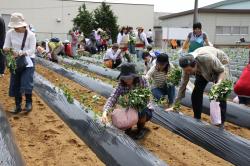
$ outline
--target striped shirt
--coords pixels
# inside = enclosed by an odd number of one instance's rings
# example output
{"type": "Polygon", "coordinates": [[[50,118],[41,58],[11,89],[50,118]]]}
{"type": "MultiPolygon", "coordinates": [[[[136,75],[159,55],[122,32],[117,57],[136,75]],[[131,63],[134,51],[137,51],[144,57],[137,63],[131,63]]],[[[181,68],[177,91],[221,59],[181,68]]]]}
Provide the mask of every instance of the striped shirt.
{"type": "Polygon", "coordinates": [[[152,88],[161,88],[165,86],[167,77],[167,73],[162,71],[158,71],[156,68],[156,65],[155,65],[152,67],[151,68],[146,75],[146,79],[150,81],[151,80],[153,81],[151,85],[152,88]]]}
{"type": "MultiPolygon", "coordinates": [[[[148,81],[149,82],[151,82],[152,79],[151,88],[162,88],[166,85],[167,79],[167,73],[163,71],[158,71],[156,68],[156,63],[155,65],[151,67],[151,68],[147,73],[145,77],[148,81]]],[[[170,64],[170,69],[172,66],[172,64],[170,64]]]]}
{"type": "MultiPolygon", "coordinates": [[[[117,104],[119,97],[126,94],[130,91],[136,88],[136,87],[130,88],[126,86],[122,86],[122,85],[120,82],[119,84],[115,89],[112,94],[107,101],[103,109],[103,111],[109,112],[108,111],[112,109],[113,109],[116,104],[117,104]]],[[[139,85],[137,87],[145,88],[149,87],[148,86],[147,80],[141,77],[140,76],[139,85]]]]}

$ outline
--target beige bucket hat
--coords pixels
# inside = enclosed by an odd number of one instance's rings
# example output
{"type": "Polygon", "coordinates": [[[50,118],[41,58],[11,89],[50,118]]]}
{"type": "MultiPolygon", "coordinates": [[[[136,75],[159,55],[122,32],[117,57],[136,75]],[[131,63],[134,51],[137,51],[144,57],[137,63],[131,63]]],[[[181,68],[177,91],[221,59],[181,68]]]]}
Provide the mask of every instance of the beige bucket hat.
{"type": "Polygon", "coordinates": [[[23,15],[24,14],[18,13],[13,13],[11,16],[10,21],[8,25],[8,27],[13,28],[18,28],[23,27],[28,25],[25,21],[23,15]]]}

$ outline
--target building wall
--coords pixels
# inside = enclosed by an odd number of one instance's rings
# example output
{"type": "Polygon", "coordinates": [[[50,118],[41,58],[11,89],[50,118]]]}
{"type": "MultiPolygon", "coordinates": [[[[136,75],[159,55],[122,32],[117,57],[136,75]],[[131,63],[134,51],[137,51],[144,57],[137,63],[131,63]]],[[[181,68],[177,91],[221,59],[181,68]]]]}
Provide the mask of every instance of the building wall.
{"type": "MultiPolygon", "coordinates": [[[[41,38],[49,37],[48,33],[63,33],[67,33],[71,29],[73,25],[72,20],[77,15],[79,6],[84,2],[79,2],[51,0],[1,0],[0,10],[0,14],[10,14],[14,12],[19,12],[23,13],[25,18],[29,24],[32,24],[35,28],[37,32],[45,32],[41,38]],[[61,20],[61,22],[56,22],[57,18],[61,20]]],[[[111,7],[118,18],[118,24],[122,26],[125,25],[129,25],[134,27],[143,26],[145,30],[153,28],[154,16],[154,6],[152,5],[121,4],[110,3],[111,7]]],[[[87,9],[91,11],[98,7],[100,3],[85,2],[87,9]]],[[[61,37],[66,37],[62,34],[61,37]]],[[[60,36],[60,34],[57,35],[60,36]]]]}
{"type": "Polygon", "coordinates": [[[240,2],[232,4],[226,5],[221,6],[214,9],[250,9],[250,1],[245,1],[247,2],[240,2]]]}
{"type": "MultiPolygon", "coordinates": [[[[233,14],[205,13],[201,13],[199,16],[199,21],[202,22],[203,26],[203,31],[207,33],[210,41],[215,44],[220,44],[218,45],[224,44],[228,45],[235,44],[235,42],[239,40],[242,35],[216,35],[216,26],[248,26],[249,28],[249,34],[250,32],[250,24],[249,20],[250,14],[233,14]]],[[[162,27],[192,27],[193,21],[193,15],[191,14],[189,15],[183,16],[167,19],[162,21],[161,23],[162,27]]],[[[246,35],[243,35],[247,41],[250,41],[250,34],[246,35]]]]}

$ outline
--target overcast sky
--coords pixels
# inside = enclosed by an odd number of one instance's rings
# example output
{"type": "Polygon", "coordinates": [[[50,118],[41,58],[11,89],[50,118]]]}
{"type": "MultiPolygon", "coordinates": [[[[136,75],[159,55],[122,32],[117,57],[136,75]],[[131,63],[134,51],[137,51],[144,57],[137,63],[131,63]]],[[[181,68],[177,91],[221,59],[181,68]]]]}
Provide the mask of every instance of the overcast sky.
{"type": "MultiPolygon", "coordinates": [[[[151,4],[155,4],[155,11],[158,12],[169,12],[171,13],[183,11],[193,9],[194,7],[194,0],[106,0],[106,2],[120,2],[137,3],[142,3],[151,4]]],[[[199,7],[201,7],[218,2],[223,0],[199,0],[199,7]]]]}

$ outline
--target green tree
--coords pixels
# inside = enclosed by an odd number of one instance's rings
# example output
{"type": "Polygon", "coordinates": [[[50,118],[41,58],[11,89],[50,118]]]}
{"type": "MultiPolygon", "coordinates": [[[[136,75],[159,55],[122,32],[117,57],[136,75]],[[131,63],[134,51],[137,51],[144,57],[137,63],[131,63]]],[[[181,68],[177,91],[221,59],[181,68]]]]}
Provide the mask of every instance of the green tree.
{"type": "Polygon", "coordinates": [[[102,2],[100,6],[96,9],[94,11],[94,17],[95,19],[94,26],[97,30],[97,28],[102,28],[104,30],[108,29],[111,33],[112,40],[115,41],[116,37],[117,37],[119,25],[118,27],[117,23],[117,18],[111,8],[109,4],[108,6],[105,2],[102,2]]]}
{"type": "Polygon", "coordinates": [[[94,19],[93,14],[86,9],[86,7],[85,2],[83,5],[79,7],[77,16],[73,19],[74,26],[75,28],[79,28],[84,34],[88,36],[92,31],[94,28],[94,19]]]}

